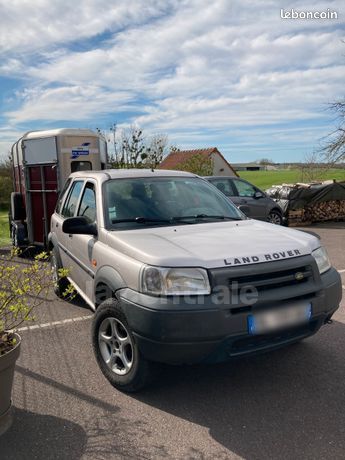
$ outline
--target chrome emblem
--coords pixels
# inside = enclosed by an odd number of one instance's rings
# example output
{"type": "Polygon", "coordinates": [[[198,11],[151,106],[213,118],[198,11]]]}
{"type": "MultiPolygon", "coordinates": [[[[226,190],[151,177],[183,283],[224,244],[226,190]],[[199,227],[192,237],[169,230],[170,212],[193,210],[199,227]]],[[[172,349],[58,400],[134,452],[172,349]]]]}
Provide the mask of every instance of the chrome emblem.
{"type": "Polygon", "coordinates": [[[295,279],[298,281],[302,281],[300,280],[304,279],[304,274],[302,272],[298,272],[296,273],[295,274],[295,279]]]}

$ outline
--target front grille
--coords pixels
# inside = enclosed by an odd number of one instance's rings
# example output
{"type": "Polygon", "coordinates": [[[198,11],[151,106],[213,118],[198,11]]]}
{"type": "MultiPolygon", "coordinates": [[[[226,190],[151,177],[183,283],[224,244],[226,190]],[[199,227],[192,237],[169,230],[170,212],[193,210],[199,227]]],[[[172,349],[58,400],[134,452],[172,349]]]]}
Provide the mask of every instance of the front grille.
{"type": "Polygon", "coordinates": [[[300,285],[307,282],[313,275],[311,266],[303,266],[280,271],[272,273],[262,273],[229,278],[228,280],[230,289],[236,288],[237,289],[248,286],[252,286],[256,288],[259,293],[268,290],[284,287],[300,285]]]}
{"type": "Polygon", "coordinates": [[[310,299],[317,295],[322,287],[322,285],[316,264],[312,256],[302,256],[297,258],[286,259],[281,261],[227,267],[212,269],[209,271],[212,290],[215,293],[219,292],[228,293],[228,304],[231,314],[244,313],[253,309],[258,309],[281,304],[285,302],[306,298],[310,299]],[[247,297],[241,294],[252,291],[252,297],[247,297]]]}

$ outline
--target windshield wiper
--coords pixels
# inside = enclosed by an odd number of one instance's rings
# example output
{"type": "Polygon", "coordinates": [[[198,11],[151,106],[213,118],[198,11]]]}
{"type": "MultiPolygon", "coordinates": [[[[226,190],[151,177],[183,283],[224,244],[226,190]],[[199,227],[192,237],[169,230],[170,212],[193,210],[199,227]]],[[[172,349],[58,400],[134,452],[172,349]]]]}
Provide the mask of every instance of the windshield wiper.
{"type": "Polygon", "coordinates": [[[240,218],[227,216],[221,215],[213,215],[200,214],[196,215],[182,216],[173,217],[172,220],[175,221],[180,221],[186,219],[209,219],[228,220],[243,220],[240,218]]]}
{"type": "Polygon", "coordinates": [[[140,224],[155,223],[163,223],[172,224],[175,222],[182,222],[187,219],[207,219],[230,220],[241,220],[240,218],[230,217],[222,215],[215,215],[197,214],[199,215],[180,216],[172,217],[171,219],[167,219],[151,218],[142,216],[133,218],[121,219],[112,219],[112,224],[125,223],[136,223],[140,224]]]}
{"type": "Polygon", "coordinates": [[[112,219],[112,224],[123,223],[136,223],[140,224],[153,223],[171,223],[171,220],[165,219],[153,218],[149,218],[141,216],[140,217],[124,219],[112,219]]]}

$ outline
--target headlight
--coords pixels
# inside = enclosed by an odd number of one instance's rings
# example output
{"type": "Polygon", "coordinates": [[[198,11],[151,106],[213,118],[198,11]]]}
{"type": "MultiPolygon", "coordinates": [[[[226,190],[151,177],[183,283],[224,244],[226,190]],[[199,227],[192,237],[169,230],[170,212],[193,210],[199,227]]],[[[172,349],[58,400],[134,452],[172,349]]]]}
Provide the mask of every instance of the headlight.
{"type": "Polygon", "coordinates": [[[199,295],[210,294],[210,286],[208,276],[206,270],[198,268],[164,268],[147,266],[142,270],[141,287],[142,292],[153,295],[199,295]]]}
{"type": "Polygon", "coordinates": [[[320,274],[324,273],[325,272],[332,267],[326,250],[324,247],[320,247],[312,252],[312,254],[316,261],[320,274]]]}

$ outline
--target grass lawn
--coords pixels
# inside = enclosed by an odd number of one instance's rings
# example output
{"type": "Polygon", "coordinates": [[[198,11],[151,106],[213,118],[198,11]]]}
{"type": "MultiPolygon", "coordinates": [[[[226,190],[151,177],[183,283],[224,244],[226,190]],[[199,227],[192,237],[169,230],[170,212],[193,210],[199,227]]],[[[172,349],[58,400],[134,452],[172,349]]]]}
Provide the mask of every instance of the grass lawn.
{"type": "MultiPolygon", "coordinates": [[[[264,190],[268,188],[272,185],[279,185],[283,183],[293,183],[307,181],[306,179],[302,177],[302,172],[296,168],[292,170],[261,171],[240,171],[239,173],[240,177],[252,183],[258,187],[264,190]]],[[[335,179],[340,180],[345,180],[345,170],[339,169],[332,169],[321,173],[318,179],[321,180],[335,179]]]]}
{"type": "Polygon", "coordinates": [[[11,241],[9,237],[8,215],[8,211],[6,211],[0,210],[0,247],[5,246],[11,245],[11,241]]]}

